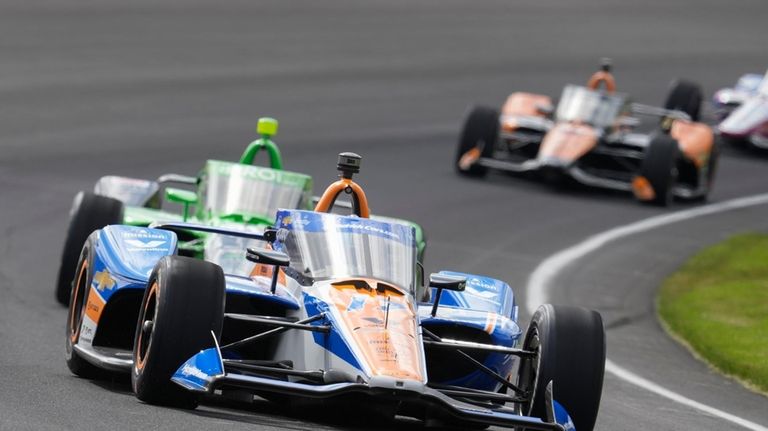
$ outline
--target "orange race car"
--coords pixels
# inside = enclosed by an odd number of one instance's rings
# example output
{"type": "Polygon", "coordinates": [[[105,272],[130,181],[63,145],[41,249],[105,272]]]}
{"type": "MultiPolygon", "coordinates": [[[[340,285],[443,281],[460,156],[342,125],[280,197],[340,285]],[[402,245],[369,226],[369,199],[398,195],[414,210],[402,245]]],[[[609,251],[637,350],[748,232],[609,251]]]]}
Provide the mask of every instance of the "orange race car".
{"type": "Polygon", "coordinates": [[[711,190],[718,154],[713,132],[709,126],[697,122],[703,97],[699,85],[686,81],[675,81],[663,108],[631,103],[626,95],[617,93],[615,81],[610,71],[610,61],[604,61],[600,70],[591,77],[586,86],[566,85],[556,106],[549,96],[519,92],[510,95],[500,110],[479,106],[471,109],[462,130],[455,159],[456,171],[466,176],[484,176],[489,168],[516,173],[535,172],[556,184],[569,178],[586,185],[633,192],[637,199],[667,206],[674,197],[685,199],[705,199],[711,190]],[[650,133],[639,133],[635,130],[641,123],[636,114],[661,118],[660,126],[650,133]]]}

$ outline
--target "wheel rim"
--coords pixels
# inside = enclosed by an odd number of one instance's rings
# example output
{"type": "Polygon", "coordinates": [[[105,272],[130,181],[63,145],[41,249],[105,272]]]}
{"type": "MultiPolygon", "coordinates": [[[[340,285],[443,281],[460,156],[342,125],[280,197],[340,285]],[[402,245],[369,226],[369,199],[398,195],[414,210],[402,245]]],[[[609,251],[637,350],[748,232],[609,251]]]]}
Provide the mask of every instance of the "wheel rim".
{"type": "Polygon", "coordinates": [[[85,302],[86,300],[85,293],[87,290],[86,281],[87,283],[87,272],[88,268],[87,259],[84,260],[76,279],[75,288],[71,298],[69,325],[69,337],[71,342],[74,343],[78,340],[82,323],[85,302]]]}
{"type": "Polygon", "coordinates": [[[136,345],[135,357],[136,368],[139,370],[143,369],[147,358],[153,331],[154,321],[156,313],[158,284],[155,280],[151,286],[147,294],[147,299],[141,313],[137,329],[138,333],[138,337],[136,345]]]}
{"type": "Polygon", "coordinates": [[[523,349],[529,351],[533,351],[536,353],[533,359],[529,358],[525,359],[521,367],[519,386],[524,391],[530,393],[528,402],[522,404],[521,409],[524,414],[530,415],[533,409],[537,388],[538,390],[538,378],[541,360],[541,351],[539,335],[537,329],[533,327],[529,336],[530,337],[526,337],[523,349]]]}

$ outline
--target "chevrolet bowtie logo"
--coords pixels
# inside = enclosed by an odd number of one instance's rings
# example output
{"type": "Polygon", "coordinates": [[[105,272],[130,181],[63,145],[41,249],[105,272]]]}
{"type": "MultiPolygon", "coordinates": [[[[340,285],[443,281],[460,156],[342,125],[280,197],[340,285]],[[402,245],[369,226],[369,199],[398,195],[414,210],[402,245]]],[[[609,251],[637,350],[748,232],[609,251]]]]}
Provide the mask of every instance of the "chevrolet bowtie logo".
{"type": "Polygon", "coordinates": [[[97,291],[102,291],[105,289],[111,289],[116,283],[109,271],[105,269],[104,271],[100,271],[95,274],[93,279],[96,284],[97,291]]]}

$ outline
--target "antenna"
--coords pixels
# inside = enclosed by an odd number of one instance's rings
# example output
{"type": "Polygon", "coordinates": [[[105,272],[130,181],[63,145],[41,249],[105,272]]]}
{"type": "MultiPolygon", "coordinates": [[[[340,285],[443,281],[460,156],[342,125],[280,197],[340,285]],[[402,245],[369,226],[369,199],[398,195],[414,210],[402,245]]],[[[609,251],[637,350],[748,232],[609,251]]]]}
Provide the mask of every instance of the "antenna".
{"type": "Polygon", "coordinates": [[[362,158],[361,156],[355,153],[349,152],[344,152],[339,154],[338,158],[337,167],[340,173],[341,178],[348,179],[352,179],[352,176],[360,171],[361,160],[362,158]]]}

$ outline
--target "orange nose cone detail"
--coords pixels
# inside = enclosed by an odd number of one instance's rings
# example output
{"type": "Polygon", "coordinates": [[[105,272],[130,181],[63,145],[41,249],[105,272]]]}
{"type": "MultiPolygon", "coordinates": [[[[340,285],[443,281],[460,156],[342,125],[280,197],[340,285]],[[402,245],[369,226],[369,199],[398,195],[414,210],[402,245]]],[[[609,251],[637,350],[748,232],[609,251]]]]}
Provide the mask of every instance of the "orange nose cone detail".
{"type": "Polygon", "coordinates": [[[385,376],[401,379],[424,381],[420,364],[421,355],[418,345],[415,314],[407,296],[393,288],[373,280],[357,279],[334,283],[330,293],[332,302],[340,312],[343,322],[351,332],[354,341],[363,355],[365,361],[371,370],[373,376],[385,376]]]}
{"type": "Polygon", "coordinates": [[[632,189],[635,196],[638,200],[645,201],[650,201],[654,199],[656,195],[654,190],[647,178],[643,176],[636,176],[632,182],[632,189]]]}
{"type": "Polygon", "coordinates": [[[539,152],[539,158],[554,158],[566,162],[572,162],[578,159],[591,150],[597,143],[597,135],[595,131],[592,127],[582,124],[578,124],[560,123],[548,132],[542,141],[539,152]]]}

